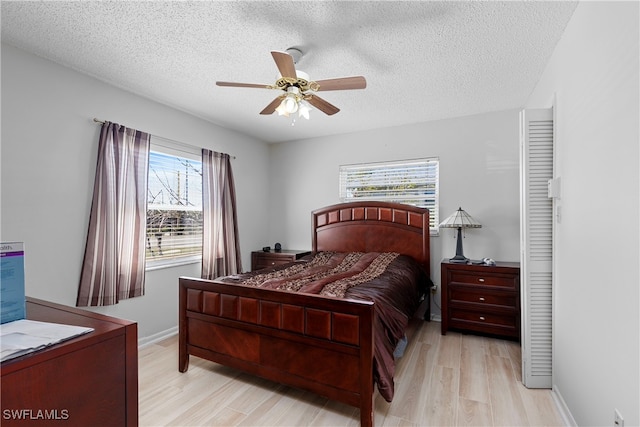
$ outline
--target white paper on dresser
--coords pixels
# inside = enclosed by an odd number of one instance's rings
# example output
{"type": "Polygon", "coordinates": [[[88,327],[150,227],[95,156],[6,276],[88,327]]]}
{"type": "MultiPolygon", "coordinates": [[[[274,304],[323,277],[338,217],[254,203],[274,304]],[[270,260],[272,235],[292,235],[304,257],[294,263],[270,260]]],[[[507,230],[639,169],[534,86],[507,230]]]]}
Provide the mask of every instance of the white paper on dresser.
{"type": "Polygon", "coordinates": [[[89,332],[93,331],[93,328],[44,322],[22,319],[0,325],[0,341],[1,357],[0,361],[4,361],[10,359],[35,351],[48,347],[55,344],[89,332]]]}

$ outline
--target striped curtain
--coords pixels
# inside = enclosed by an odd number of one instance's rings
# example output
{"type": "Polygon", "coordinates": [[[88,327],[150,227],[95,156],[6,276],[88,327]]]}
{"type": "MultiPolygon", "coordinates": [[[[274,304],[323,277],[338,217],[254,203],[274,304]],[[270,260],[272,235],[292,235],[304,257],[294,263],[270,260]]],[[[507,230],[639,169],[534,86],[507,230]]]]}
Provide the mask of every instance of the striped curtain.
{"type": "Polygon", "coordinates": [[[202,278],[211,279],[225,275],[236,274],[242,271],[237,222],[235,188],[229,155],[214,152],[206,149],[202,149],[203,187],[203,243],[202,266],[202,278]]]}
{"type": "Polygon", "coordinates": [[[102,126],[99,142],[99,149],[89,227],[76,306],[99,306],[117,304],[119,300],[144,295],[146,207],[148,162],[150,135],[106,121],[102,126]]]}

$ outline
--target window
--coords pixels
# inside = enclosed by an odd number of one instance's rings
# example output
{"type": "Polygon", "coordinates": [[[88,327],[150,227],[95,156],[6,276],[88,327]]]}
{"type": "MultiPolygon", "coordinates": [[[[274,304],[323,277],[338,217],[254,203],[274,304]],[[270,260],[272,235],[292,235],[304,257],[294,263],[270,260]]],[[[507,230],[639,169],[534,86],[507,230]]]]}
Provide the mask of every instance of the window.
{"type": "Polygon", "coordinates": [[[146,254],[147,267],[152,267],[200,260],[202,255],[202,167],[201,158],[198,154],[169,148],[152,143],[149,158],[147,209],[147,231],[146,254]]]}
{"type": "Polygon", "coordinates": [[[439,193],[438,189],[439,169],[439,159],[434,158],[363,164],[346,165],[340,166],[340,201],[356,201],[354,199],[385,201],[402,203],[430,209],[430,229],[431,235],[438,235],[439,213],[439,193]]]}

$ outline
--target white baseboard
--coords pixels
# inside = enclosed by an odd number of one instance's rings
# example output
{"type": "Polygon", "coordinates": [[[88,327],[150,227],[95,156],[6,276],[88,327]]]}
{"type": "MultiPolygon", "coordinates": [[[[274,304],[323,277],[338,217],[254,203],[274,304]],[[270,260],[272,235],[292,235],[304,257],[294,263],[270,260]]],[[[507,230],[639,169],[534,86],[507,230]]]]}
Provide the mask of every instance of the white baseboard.
{"type": "Polygon", "coordinates": [[[439,314],[431,314],[431,321],[437,322],[441,322],[442,320],[441,315],[439,314]]]}
{"type": "Polygon", "coordinates": [[[152,335],[147,337],[139,338],[138,341],[138,348],[142,348],[149,345],[153,344],[175,335],[178,333],[178,327],[176,326],[169,329],[152,335]]]}
{"type": "Polygon", "coordinates": [[[554,383],[551,392],[552,397],[561,416],[566,426],[574,427],[578,426],[560,392],[558,388],[554,383]]]}

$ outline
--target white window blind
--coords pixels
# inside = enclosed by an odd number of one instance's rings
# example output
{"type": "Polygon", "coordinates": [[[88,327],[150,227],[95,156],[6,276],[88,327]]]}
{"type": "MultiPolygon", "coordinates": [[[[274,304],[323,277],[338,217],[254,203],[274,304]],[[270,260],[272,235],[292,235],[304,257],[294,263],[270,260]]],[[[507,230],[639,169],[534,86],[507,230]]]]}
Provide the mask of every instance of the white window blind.
{"type": "Polygon", "coordinates": [[[430,213],[430,231],[432,235],[438,235],[439,213],[439,193],[438,189],[439,171],[439,158],[427,158],[411,160],[362,164],[344,165],[340,166],[340,201],[370,200],[395,202],[407,204],[429,209],[430,213]]]}
{"type": "Polygon", "coordinates": [[[158,145],[152,144],[149,159],[147,210],[147,233],[146,252],[147,268],[199,259],[202,254],[202,168],[201,157],[197,154],[158,145]]]}

